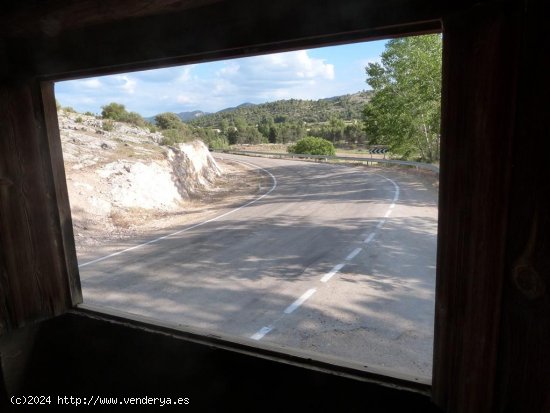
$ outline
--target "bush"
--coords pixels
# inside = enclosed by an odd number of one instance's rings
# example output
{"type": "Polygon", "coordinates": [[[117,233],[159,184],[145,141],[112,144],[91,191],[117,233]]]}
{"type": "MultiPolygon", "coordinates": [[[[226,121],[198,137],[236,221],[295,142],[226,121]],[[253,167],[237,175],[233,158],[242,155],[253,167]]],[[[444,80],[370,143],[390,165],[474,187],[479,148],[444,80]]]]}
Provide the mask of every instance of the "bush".
{"type": "Polygon", "coordinates": [[[102,129],[105,131],[112,131],[114,128],[114,122],[110,120],[104,120],[102,123],[102,129]]]}
{"type": "Polygon", "coordinates": [[[194,139],[194,136],[190,135],[187,130],[181,129],[166,129],[162,131],[163,138],[161,140],[160,144],[169,146],[174,145],[178,143],[183,143],[191,141],[194,139]]]}
{"type": "Polygon", "coordinates": [[[110,119],[118,121],[121,121],[123,117],[127,114],[127,112],[124,105],[113,102],[101,107],[102,109],[101,116],[106,119],[110,119]]]}
{"type": "Polygon", "coordinates": [[[147,123],[138,113],[134,112],[128,112],[123,104],[113,102],[107,105],[102,106],[102,112],[101,114],[104,119],[111,119],[116,121],[128,123],[140,127],[145,127],[147,123]]]}
{"type": "Polygon", "coordinates": [[[83,118],[80,116],[78,116],[75,120],[76,123],[81,123],[83,122],[83,118]]]}
{"type": "Polygon", "coordinates": [[[147,125],[147,121],[140,115],[136,112],[129,112],[125,114],[125,115],[121,120],[121,121],[140,127],[146,127],[147,125]]]}
{"type": "Polygon", "coordinates": [[[176,114],[171,112],[166,112],[155,116],[155,122],[158,127],[163,130],[168,129],[178,129],[184,126],[184,124],[180,117],[176,114]]]}
{"type": "Polygon", "coordinates": [[[289,153],[304,154],[316,155],[320,155],[335,156],[335,149],[333,144],[329,141],[325,139],[316,137],[306,137],[299,140],[296,144],[290,145],[287,149],[289,153]]]}
{"type": "Polygon", "coordinates": [[[72,113],[76,113],[77,111],[73,108],[69,106],[65,107],[62,109],[66,112],[72,113]]]}
{"type": "Polygon", "coordinates": [[[147,121],[145,127],[150,131],[148,132],[153,133],[158,132],[158,130],[157,126],[152,123],[148,122],[147,121]]]}
{"type": "Polygon", "coordinates": [[[214,138],[211,138],[207,143],[210,150],[224,150],[229,148],[229,144],[226,138],[222,135],[221,135],[214,138]]]}

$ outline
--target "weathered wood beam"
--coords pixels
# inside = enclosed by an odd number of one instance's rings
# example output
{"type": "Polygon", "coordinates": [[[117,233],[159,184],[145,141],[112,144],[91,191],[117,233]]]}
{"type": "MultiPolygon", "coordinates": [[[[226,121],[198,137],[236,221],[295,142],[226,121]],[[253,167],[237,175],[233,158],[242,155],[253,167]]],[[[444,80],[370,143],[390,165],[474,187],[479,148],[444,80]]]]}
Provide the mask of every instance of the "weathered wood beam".
{"type": "Polygon", "coordinates": [[[0,291],[0,334],[10,329],[63,313],[81,300],[70,214],[65,182],[53,90],[53,85],[29,80],[22,83],[0,84],[0,291]]]}
{"type": "Polygon", "coordinates": [[[88,27],[93,25],[156,14],[180,12],[185,10],[199,7],[224,0],[117,0],[113,1],[105,0],[85,0],[27,1],[20,0],[2,8],[0,12],[0,37],[18,37],[29,38],[43,36],[56,36],[66,31],[88,27]]]}
{"type": "Polygon", "coordinates": [[[31,73],[54,78],[140,69],[238,56],[309,47],[314,45],[354,41],[369,38],[388,37],[410,33],[433,32],[439,30],[441,16],[459,7],[466,7],[474,1],[458,2],[442,2],[435,0],[390,0],[382,2],[371,0],[323,1],[313,0],[301,0],[298,5],[294,0],[265,1],[236,0],[211,3],[207,6],[183,11],[116,21],[64,32],[56,36],[45,36],[28,39],[20,39],[11,50],[13,63],[19,67],[28,67],[31,73]]]}
{"type": "Polygon", "coordinates": [[[497,379],[498,405],[497,411],[550,412],[550,209],[548,203],[550,196],[550,178],[548,157],[550,153],[550,124],[548,120],[548,98],[550,94],[550,55],[548,48],[550,37],[546,28],[547,22],[546,3],[540,0],[528,0],[526,9],[525,32],[522,41],[521,73],[518,92],[518,111],[516,117],[516,137],[512,148],[510,205],[507,225],[509,230],[506,253],[506,275],[503,286],[502,307],[497,379]]]}
{"type": "Polygon", "coordinates": [[[508,209],[510,200],[511,146],[515,136],[516,89],[522,24],[522,9],[498,5],[447,16],[444,20],[444,33],[441,153],[435,335],[433,380],[433,396],[436,402],[450,412],[493,412],[495,407],[495,393],[502,287],[506,274],[505,267],[508,209]]]}

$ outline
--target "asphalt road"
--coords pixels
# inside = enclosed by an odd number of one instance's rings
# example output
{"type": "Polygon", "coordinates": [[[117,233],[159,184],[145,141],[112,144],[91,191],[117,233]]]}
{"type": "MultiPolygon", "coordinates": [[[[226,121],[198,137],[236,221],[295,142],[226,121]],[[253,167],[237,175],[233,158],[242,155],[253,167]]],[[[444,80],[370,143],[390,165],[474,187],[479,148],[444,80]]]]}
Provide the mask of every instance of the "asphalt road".
{"type": "Polygon", "coordinates": [[[335,356],[367,366],[376,366],[424,378],[431,377],[434,306],[437,223],[437,191],[414,176],[401,172],[328,164],[222,155],[227,159],[244,161],[264,177],[257,194],[246,205],[220,211],[206,220],[173,229],[172,234],[161,239],[136,240],[129,244],[109,244],[92,255],[79,257],[84,302],[221,333],[335,356]]]}

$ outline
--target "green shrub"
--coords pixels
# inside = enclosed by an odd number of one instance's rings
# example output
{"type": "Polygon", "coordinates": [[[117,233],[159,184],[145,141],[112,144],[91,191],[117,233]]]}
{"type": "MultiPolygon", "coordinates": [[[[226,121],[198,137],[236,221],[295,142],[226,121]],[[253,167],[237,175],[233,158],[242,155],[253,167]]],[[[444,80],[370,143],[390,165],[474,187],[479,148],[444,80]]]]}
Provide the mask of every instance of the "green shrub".
{"type": "Polygon", "coordinates": [[[162,131],[163,138],[160,143],[162,145],[174,145],[178,143],[182,143],[191,141],[195,138],[191,135],[186,133],[186,130],[178,129],[167,129],[162,131]]]}
{"type": "Polygon", "coordinates": [[[140,127],[145,127],[147,123],[138,113],[134,112],[128,112],[123,104],[119,104],[111,101],[108,105],[102,106],[102,110],[101,114],[104,119],[111,119],[116,121],[128,123],[140,127]]]}
{"type": "Polygon", "coordinates": [[[147,123],[143,117],[136,112],[128,112],[122,117],[121,121],[140,127],[146,127],[147,123]]]}
{"type": "Polygon", "coordinates": [[[147,121],[145,126],[149,131],[150,133],[154,133],[158,131],[158,128],[152,123],[148,122],[147,121]]]}
{"type": "Polygon", "coordinates": [[[78,116],[75,120],[76,123],[81,123],[83,122],[83,118],[80,116],[78,116]]]}
{"type": "Polygon", "coordinates": [[[107,105],[102,106],[101,116],[106,119],[110,119],[120,121],[127,113],[124,105],[112,102],[107,105]]]}
{"type": "Polygon", "coordinates": [[[171,112],[166,112],[155,116],[155,122],[157,126],[161,129],[176,129],[180,128],[184,126],[184,124],[180,117],[176,114],[171,112]]]}
{"type": "Polygon", "coordinates": [[[289,145],[287,149],[289,153],[333,156],[335,155],[335,149],[333,144],[329,141],[325,139],[316,137],[307,137],[300,139],[295,145],[289,145]]]}
{"type": "Polygon", "coordinates": [[[89,111],[87,111],[83,113],[85,114],[83,115],[91,116],[95,116],[95,114],[89,111]]]}
{"type": "Polygon", "coordinates": [[[69,106],[65,107],[62,109],[66,112],[75,113],[78,112],[73,108],[69,106]]]}
{"type": "Polygon", "coordinates": [[[222,135],[210,139],[206,142],[210,150],[224,150],[229,148],[229,144],[226,137],[222,135]]]}
{"type": "Polygon", "coordinates": [[[114,122],[110,120],[104,120],[102,123],[102,129],[105,131],[112,131],[114,128],[114,122]]]}

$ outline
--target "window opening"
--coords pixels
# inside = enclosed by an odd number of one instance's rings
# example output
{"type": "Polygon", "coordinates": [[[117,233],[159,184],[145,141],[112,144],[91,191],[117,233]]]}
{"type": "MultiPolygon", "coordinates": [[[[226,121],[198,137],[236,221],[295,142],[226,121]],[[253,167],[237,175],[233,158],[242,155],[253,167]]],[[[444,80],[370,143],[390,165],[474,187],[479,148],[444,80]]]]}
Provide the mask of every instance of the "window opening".
{"type": "Polygon", "coordinates": [[[441,73],[441,35],[430,35],[289,52],[55,83],[59,120],[84,302],[227,335],[309,351],[354,363],[358,368],[379,367],[427,380],[431,377],[437,231],[437,199],[441,73]]]}

